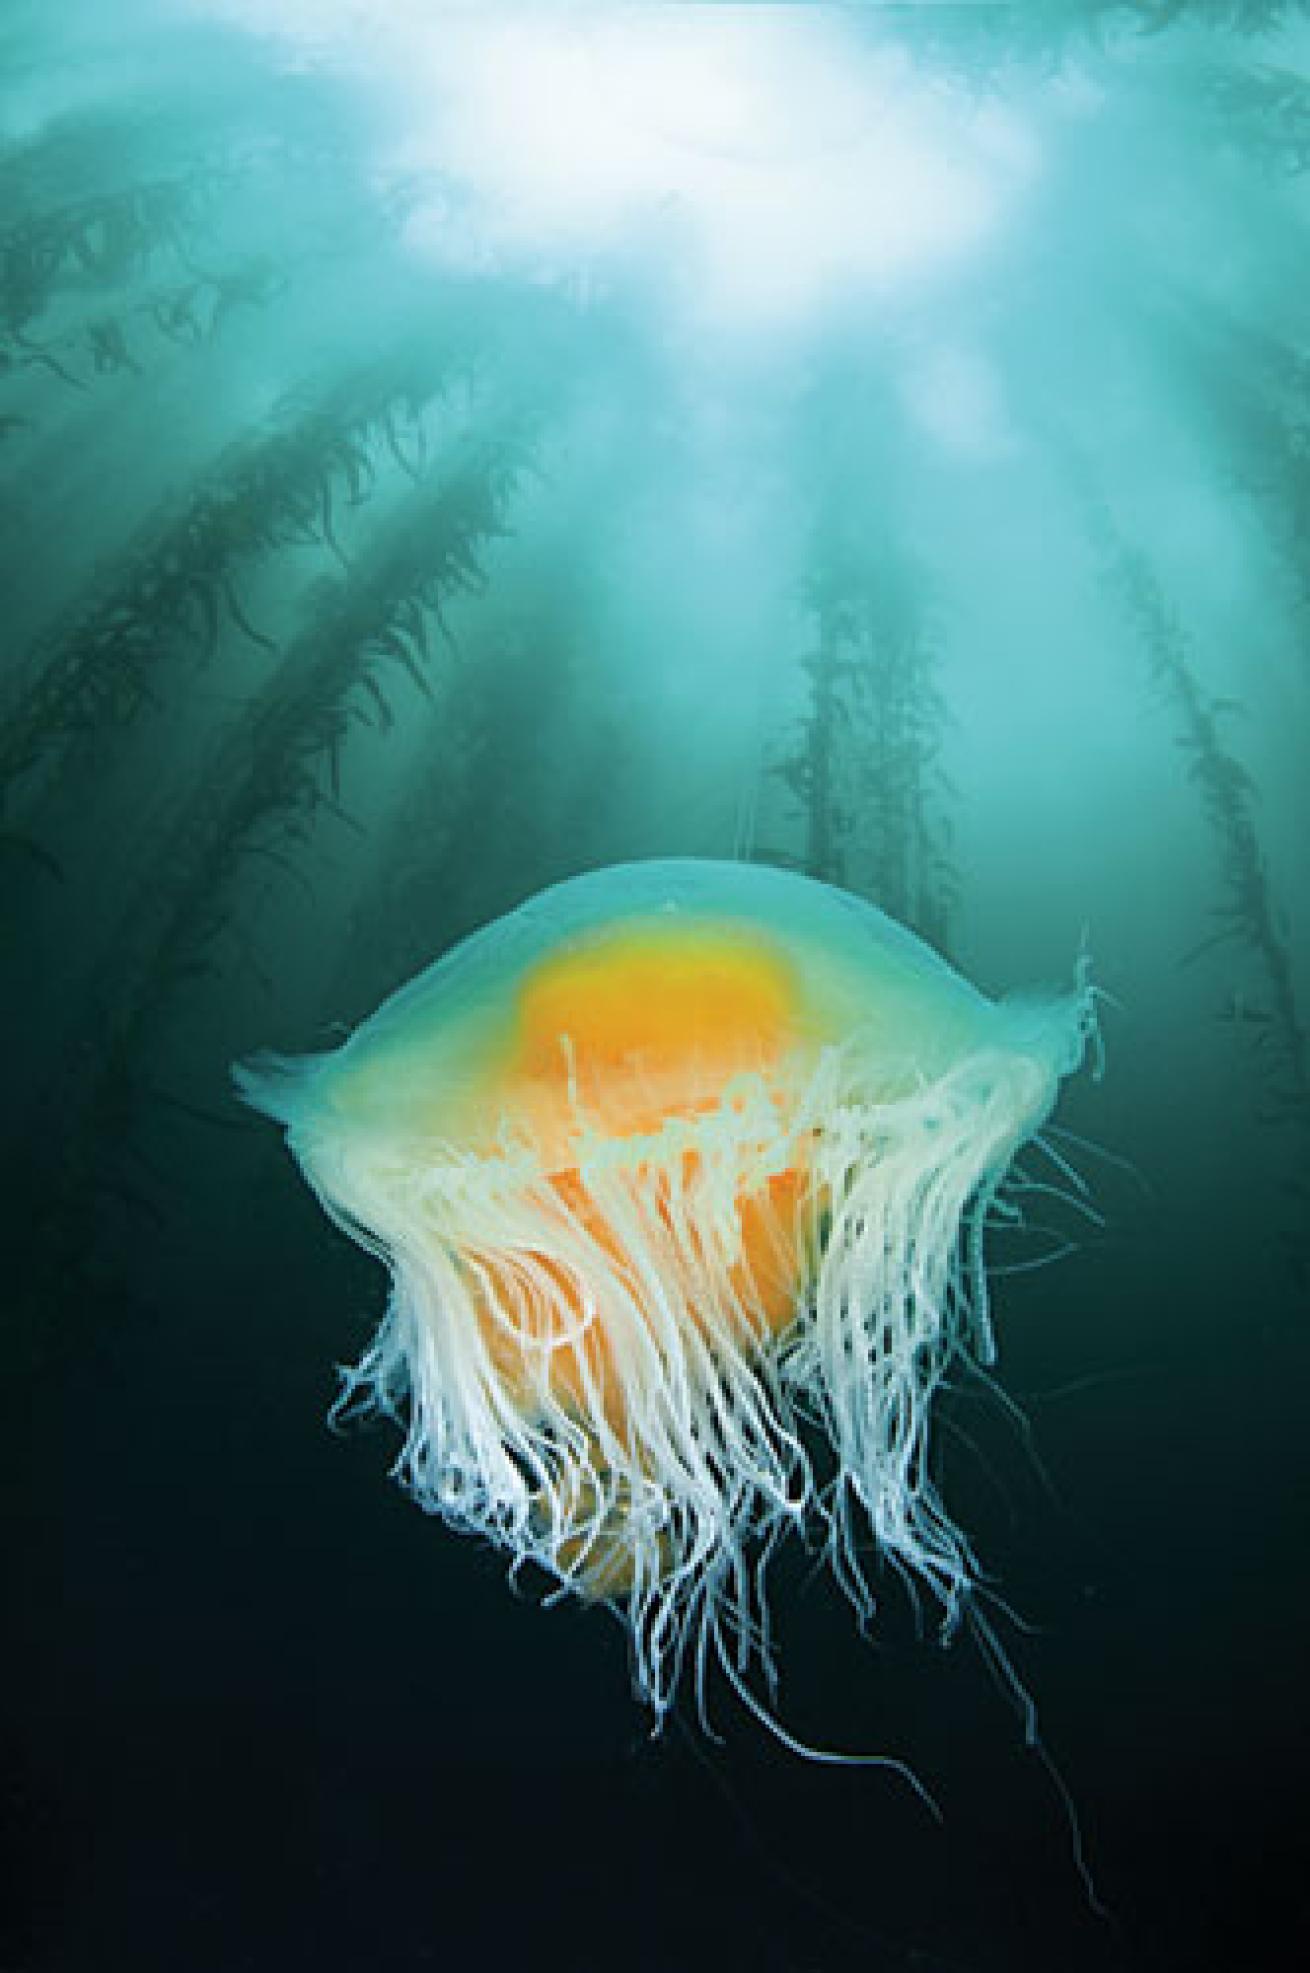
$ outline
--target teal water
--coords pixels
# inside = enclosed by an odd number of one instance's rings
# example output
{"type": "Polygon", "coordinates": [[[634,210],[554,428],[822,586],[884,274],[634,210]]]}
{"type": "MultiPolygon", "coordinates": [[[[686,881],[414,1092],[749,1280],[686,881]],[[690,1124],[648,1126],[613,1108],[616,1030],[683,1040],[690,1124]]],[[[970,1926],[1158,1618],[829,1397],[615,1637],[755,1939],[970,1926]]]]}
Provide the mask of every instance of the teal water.
{"type": "Polygon", "coordinates": [[[4,1973],[447,1966],[950,1970],[1275,1968],[1304,1941],[1307,1285],[1310,379],[1310,19],[1279,0],[1043,0],[993,5],[467,7],[316,0],[126,0],[110,8],[13,1],[0,23],[0,919],[7,1014],[6,1524],[13,1550],[4,1729],[4,1973]],[[938,1477],[996,1592],[978,1606],[1022,1689],[966,1628],[945,1651],[889,1571],[871,1641],[803,1553],[777,1563],[781,1717],[814,1745],[884,1751],[914,1768],[943,1820],[890,1772],[802,1764],[717,1685],[708,1738],[687,1706],[653,1744],[629,1693],[621,1628],[546,1591],[417,1513],[384,1478],[395,1435],[324,1431],[336,1364],[357,1358],[385,1298],[381,1272],[323,1221],[275,1141],[230,1095],[233,1058],[326,1049],[459,939],[556,881],[628,859],[689,856],[774,862],[840,884],[907,925],[985,993],[1066,985],[1089,954],[1106,1056],[1066,1089],[1024,1230],[992,1238],[999,1394],[962,1371],[937,1420],[938,1477]]]}

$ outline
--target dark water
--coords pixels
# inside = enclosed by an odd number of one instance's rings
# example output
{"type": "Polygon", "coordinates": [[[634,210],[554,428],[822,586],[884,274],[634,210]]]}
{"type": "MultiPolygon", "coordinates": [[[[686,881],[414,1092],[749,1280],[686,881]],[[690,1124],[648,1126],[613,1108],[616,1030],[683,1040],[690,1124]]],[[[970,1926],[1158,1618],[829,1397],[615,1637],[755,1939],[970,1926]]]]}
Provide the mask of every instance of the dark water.
{"type": "Polygon", "coordinates": [[[1307,21],[1296,6],[634,9],[618,33],[536,12],[524,43],[461,33],[450,10],[195,6],[9,9],[0,42],[0,500],[7,651],[0,715],[0,886],[6,1002],[6,1601],[0,1967],[11,1973],[543,1967],[991,1973],[991,1969],[1264,1969],[1299,1963],[1309,1931],[1306,1708],[1307,810],[1307,21]],[[846,884],[918,928],[986,991],[1069,979],[1084,937],[1101,987],[1106,1069],[1067,1088],[1057,1118],[1096,1219],[1053,1166],[1039,1230],[992,1244],[1002,1403],[960,1364],[935,1421],[939,1481],[987,1569],[986,1614],[1018,1685],[963,1631],[945,1650],[888,1571],[870,1640],[813,1558],[783,1553],[774,1578],[783,1720],[814,1746],[883,1751],[913,1767],[940,1819],[891,1771],[800,1762],[710,1680],[711,1739],[685,1702],[652,1740],[612,1616],[506,1586],[503,1559],[424,1518],[385,1477],[396,1441],[382,1426],[332,1436],[323,1416],[382,1309],[382,1272],[326,1222],[272,1131],[231,1099],[228,1064],[256,1047],[322,1048],[455,938],[568,873],[668,853],[775,858],[846,884]]]}

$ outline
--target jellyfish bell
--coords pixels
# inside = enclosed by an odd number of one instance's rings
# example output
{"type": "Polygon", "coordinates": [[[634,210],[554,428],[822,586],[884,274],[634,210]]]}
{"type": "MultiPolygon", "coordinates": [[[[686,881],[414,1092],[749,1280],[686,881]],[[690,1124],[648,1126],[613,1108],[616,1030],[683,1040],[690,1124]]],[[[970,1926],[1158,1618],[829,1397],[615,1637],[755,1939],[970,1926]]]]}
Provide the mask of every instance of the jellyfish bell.
{"type": "Polygon", "coordinates": [[[289,1146],[329,1215],[389,1267],[392,1293],[379,1332],[346,1380],[342,1405],[390,1414],[406,1431],[396,1469],[420,1505],[624,1616],[638,1694],[662,1717],[690,1653],[698,1684],[712,1652],[739,1678],[758,1660],[772,1676],[764,1565],[788,1528],[824,1543],[836,1576],[863,1616],[872,1605],[861,1553],[869,1544],[933,1594],[949,1627],[973,1584],[974,1559],[936,1489],[928,1457],[931,1398],[954,1357],[992,1357],[981,1237],[989,1208],[1018,1148],[1039,1130],[1095,1026],[1091,989],[993,1003],[880,910],[832,887],[770,867],[676,859],[604,869],[556,886],[466,940],[390,998],[334,1052],[305,1058],[261,1057],[235,1071],[243,1096],[284,1126],[289,1146]]]}

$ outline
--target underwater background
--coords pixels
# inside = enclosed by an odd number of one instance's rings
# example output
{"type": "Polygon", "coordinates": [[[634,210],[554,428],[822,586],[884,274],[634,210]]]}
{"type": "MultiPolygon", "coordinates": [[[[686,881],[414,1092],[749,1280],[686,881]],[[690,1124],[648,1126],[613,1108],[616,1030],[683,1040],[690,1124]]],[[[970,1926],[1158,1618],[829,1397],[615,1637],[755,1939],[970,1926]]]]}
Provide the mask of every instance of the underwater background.
{"type": "Polygon", "coordinates": [[[265,1973],[276,1967],[873,1970],[1256,1969],[1294,1964],[1310,1937],[1305,1708],[1310,1087],[1305,856],[1310,817],[1310,19],[1281,0],[1014,0],[1014,4],[451,6],[337,0],[9,0],[0,19],[0,934],[5,1000],[5,1610],[0,1966],[4,1973],[265,1973]],[[783,1553],[774,1576],[783,1721],[810,1744],[894,1755],[932,1791],[940,1822],[892,1771],[800,1762],[711,1681],[709,1738],[686,1703],[655,1740],[631,1697],[621,1625],[530,1580],[420,1514],[385,1476],[399,1442],[383,1425],[329,1434],[324,1414],[383,1309],[383,1271],[325,1220],[273,1130],[234,1100],[229,1064],[258,1047],[326,1048],[455,940],[553,881],[598,865],[669,854],[771,860],[847,886],[913,927],[986,992],[1069,983],[1084,949],[1100,989],[1104,1058],[1063,1091],[1040,1210],[991,1241],[1001,1400],[963,1374],[936,1418],[940,1485],[986,1566],[1012,1681],[964,1630],[946,1649],[888,1571],[869,1640],[812,1556],[783,1553]]]}

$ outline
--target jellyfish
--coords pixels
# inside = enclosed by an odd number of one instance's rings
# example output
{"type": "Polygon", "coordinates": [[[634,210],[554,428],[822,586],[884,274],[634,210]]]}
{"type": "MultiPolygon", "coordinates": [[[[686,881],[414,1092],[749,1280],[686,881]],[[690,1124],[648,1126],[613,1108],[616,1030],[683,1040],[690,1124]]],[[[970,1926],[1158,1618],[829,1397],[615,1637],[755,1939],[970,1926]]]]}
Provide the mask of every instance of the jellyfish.
{"type": "Polygon", "coordinates": [[[338,1411],[386,1414],[404,1435],[393,1470],[423,1508],[545,1572],[554,1590],[612,1606],[629,1629],[634,1689],[661,1722],[688,1668],[702,1696],[707,1663],[775,1679],[766,1578],[769,1559],[790,1530],[824,1554],[862,1621],[873,1612],[869,1557],[891,1563],[953,1628],[978,1578],[973,1552],[942,1500],[929,1451],[932,1399],[954,1363],[993,1360],[983,1237],[1017,1151],[1039,1132],[1095,1029],[1094,994],[1082,970],[1070,991],[990,1001],[916,936],[855,895],[774,867],[679,858],[604,868],[556,885],[465,940],[392,996],[335,1051],[298,1058],[262,1055],[234,1071],[244,1098],[283,1126],[290,1149],[330,1218],[389,1269],[390,1295],[378,1332],[344,1380],[338,1411]]]}

